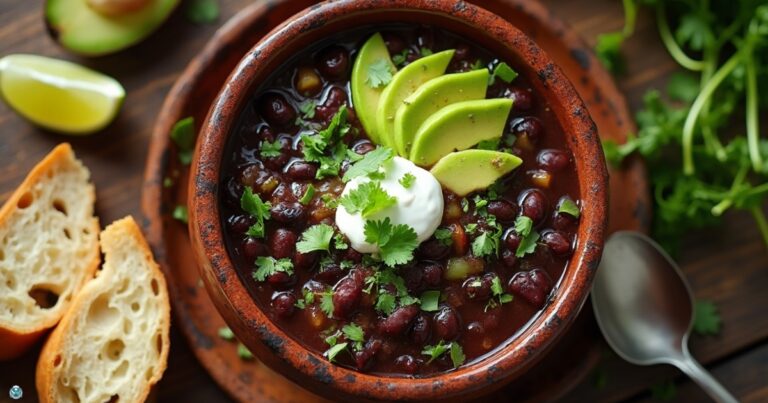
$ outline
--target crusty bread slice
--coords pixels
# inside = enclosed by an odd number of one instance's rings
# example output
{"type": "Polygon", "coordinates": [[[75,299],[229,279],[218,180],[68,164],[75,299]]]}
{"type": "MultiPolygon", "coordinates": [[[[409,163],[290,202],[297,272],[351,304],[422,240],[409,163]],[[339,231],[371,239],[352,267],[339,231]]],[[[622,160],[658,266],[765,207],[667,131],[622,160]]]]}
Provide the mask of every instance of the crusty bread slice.
{"type": "Polygon", "coordinates": [[[101,246],[105,259],[103,269],[77,294],[71,307],[44,345],[36,370],[36,386],[41,402],[141,402],[145,400],[152,385],[159,381],[166,367],[169,345],[170,308],[165,279],[137,225],[130,216],[108,226],[101,234],[101,246]]]}
{"type": "Polygon", "coordinates": [[[55,325],[68,309],[75,294],[97,269],[100,259],[98,245],[99,222],[94,215],[95,194],[88,169],[76,158],[69,144],[60,144],[36,166],[0,210],[0,360],[12,358],[22,354],[46,331],[55,325]]]}

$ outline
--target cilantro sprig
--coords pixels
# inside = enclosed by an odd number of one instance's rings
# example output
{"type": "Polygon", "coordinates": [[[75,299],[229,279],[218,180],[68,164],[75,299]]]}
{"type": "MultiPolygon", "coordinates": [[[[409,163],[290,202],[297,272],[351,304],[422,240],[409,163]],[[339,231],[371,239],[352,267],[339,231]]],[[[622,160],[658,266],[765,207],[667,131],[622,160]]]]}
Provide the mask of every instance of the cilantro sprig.
{"type": "Polygon", "coordinates": [[[302,234],[301,239],[296,245],[296,250],[301,253],[309,253],[315,251],[323,251],[328,252],[330,248],[330,244],[331,240],[334,235],[334,228],[327,224],[317,224],[306,229],[302,234]]]}
{"type": "Polygon", "coordinates": [[[265,234],[264,220],[269,219],[271,206],[269,202],[263,202],[257,194],[254,194],[251,188],[246,186],[241,197],[241,208],[255,219],[256,221],[247,231],[247,235],[257,238],[263,238],[265,234]]]}
{"type": "Polygon", "coordinates": [[[256,259],[255,265],[258,268],[251,274],[255,281],[261,282],[265,281],[268,276],[279,272],[283,272],[289,275],[293,274],[293,264],[289,258],[276,259],[270,256],[261,256],[256,259]]]}
{"type": "Polygon", "coordinates": [[[339,202],[349,214],[355,214],[360,213],[363,218],[369,217],[374,214],[392,206],[397,202],[396,198],[390,195],[381,187],[381,183],[377,181],[371,181],[360,184],[357,188],[350,191],[339,200],[339,202]]]}
{"type": "Polygon", "coordinates": [[[346,105],[342,105],[333,117],[328,125],[325,129],[319,131],[315,134],[305,134],[300,137],[303,145],[302,150],[306,161],[319,163],[320,166],[316,174],[316,179],[321,179],[325,177],[338,175],[339,170],[343,161],[347,156],[347,147],[343,140],[344,136],[351,130],[351,126],[347,120],[348,111],[346,105]]]}
{"type": "Polygon", "coordinates": [[[435,345],[428,345],[423,349],[422,354],[429,357],[427,364],[444,355],[445,353],[450,352],[450,357],[454,367],[457,368],[465,362],[466,358],[461,345],[457,342],[453,342],[446,344],[442,339],[435,345]]]}
{"type": "Polygon", "coordinates": [[[537,244],[535,243],[539,240],[540,235],[533,227],[533,222],[528,216],[520,216],[515,221],[514,226],[515,232],[522,238],[515,252],[516,257],[522,257],[528,254],[534,253],[537,244]]]}
{"type": "Polygon", "coordinates": [[[388,61],[384,59],[379,59],[368,67],[366,82],[371,88],[380,88],[385,86],[391,82],[394,73],[391,69],[391,67],[388,61]]]}
{"type": "Polygon", "coordinates": [[[365,240],[370,243],[378,245],[380,250],[380,256],[383,262],[388,266],[393,267],[399,264],[404,264],[413,259],[413,253],[418,244],[417,235],[413,228],[405,224],[392,225],[388,216],[381,220],[376,221],[370,220],[366,221],[364,228],[365,240]]]}
{"type": "Polygon", "coordinates": [[[391,148],[381,146],[369,152],[351,166],[344,175],[342,179],[345,183],[354,178],[362,176],[368,176],[377,172],[384,164],[392,159],[395,154],[391,148]]]}

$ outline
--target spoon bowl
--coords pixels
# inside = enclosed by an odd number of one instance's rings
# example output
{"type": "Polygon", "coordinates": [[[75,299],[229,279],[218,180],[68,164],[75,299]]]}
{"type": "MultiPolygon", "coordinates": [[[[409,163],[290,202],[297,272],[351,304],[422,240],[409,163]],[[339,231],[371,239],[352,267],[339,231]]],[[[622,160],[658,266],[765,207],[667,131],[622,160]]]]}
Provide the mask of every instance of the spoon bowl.
{"type": "Polygon", "coordinates": [[[592,299],[595,316],[605,338],[614,351],[625,360],[637,365],[669,364],[677,367],[696,382],[717,402],[738,402],[735,398],[693,358],[688,349],[688,340],[693,322],[693,294],[679,267],[661,247],[648,237],[635,232],[617,232],[606,242],[601,263],[593,284],[592,299]]]}

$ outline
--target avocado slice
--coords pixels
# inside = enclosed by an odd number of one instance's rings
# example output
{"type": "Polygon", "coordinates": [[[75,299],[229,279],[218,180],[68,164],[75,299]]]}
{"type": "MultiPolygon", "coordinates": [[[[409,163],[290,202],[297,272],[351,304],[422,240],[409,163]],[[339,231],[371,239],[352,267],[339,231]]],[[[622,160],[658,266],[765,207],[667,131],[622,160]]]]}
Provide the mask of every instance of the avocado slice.
{"type": "Polygon", "coordinates": [[[447,154],[437,162],[430,171],[443,186],[460,196],[464,196],[474,191],[484,189],[493,184],[500,178],[512,171],[523,162],[520,158],[512,154],[498,151],[472,149],[447,154]]]}
{"type": "Polygon", "coordinates": [[[124,49],[144,39],[163,23],[178,4],[180,0],[112,0],[117,6],[109,7],[109,1],[99,0],[47,0],[45,6],[45,18],[52,36],[67,49],[76,53],[91,56],[105,55],[124,49]]]}
{"type": "Polygon", "coordinates": [[[450,152],[469,148],[483,140],[501,138],[513,101],[505,98],[496,98],[459,102],[446,106],[426,119],[414,137],[410,159],[418,165],[425,166],[431,165],[450,152]]]}
{"type": "Polygon", "coordinates": [[[381,95],[377,113],[377,123],[378,135],[383,145],[395,147],[394,132],[394,123],[396,112],[406,98],[412,94],[424,83],[443,74],[454,54],[455,50],[447,50],[418,59],[406,66],[397,73],[381,95]]]}
{"type": "Polygon", "coordinates": [[[392,62],[385,43],[380,33],[376,33],[369,38],[361,48],[357,56],[352,69],[351,82],[352,101],[358,118],[369,137],[375,144],[382,144],[377,129],[376,113],[381,95],[385,88],[384,85],[376,87],[369,85],[368,80],[370,67],[383,62],[393,74],[398,70],[392,62]]]}
{"type": "Polygon", "coordinates": [[[422,85],[411,95],[403,101],[403,105],[399,107],[395,116],[394,127],[394,138],[397,149],[400,154],[406,156],[410,155],[413,140],[419,128],[427,118],[445,106],[458,102],[485,98],[489,73],[486,68],[468,72],[444,75],[426,82],[422,85]]]}

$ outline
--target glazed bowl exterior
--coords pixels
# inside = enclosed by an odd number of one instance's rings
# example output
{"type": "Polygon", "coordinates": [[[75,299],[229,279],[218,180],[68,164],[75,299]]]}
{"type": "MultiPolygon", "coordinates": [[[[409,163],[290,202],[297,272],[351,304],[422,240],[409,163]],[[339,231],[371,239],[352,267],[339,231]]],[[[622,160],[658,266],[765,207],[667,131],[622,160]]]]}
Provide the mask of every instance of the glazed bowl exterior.
{"type": "Polygon", "coordinates": [[[603,246],[607,216],[607,172],[596,129],[582,101],[561,71],[533,41],[507,21],[473,4],[454,0],[340,0],[321,3],[296,14],[258,42],[236,67],[221,90],[202,126],[192,164],[190,187],[190,233],[202,279],[215,305],[235,334],[262,362],[306,388],[335,400],[463,400],[491,392],[525,372],[546,352],[577,316],[588,295],[603,246]],[[387,376],[363,373],[329,363],[322,355],[308,349],[277,326],[252,298],[237,272],[227,250],[219,208],[222,161],[226,145],[242,111],[262,83],[296,53],[329,35],[353,29],[393,23],[426,24],[456,33],[478,44],[503,59],[512,61],[521,74],[530,78],[534,90],[552,109],[562,128],[573,155],[581,194],[582,212],[573,255],[545,308],[517,335],[482,358],[454,370],[424,377],[387,376]]]}

